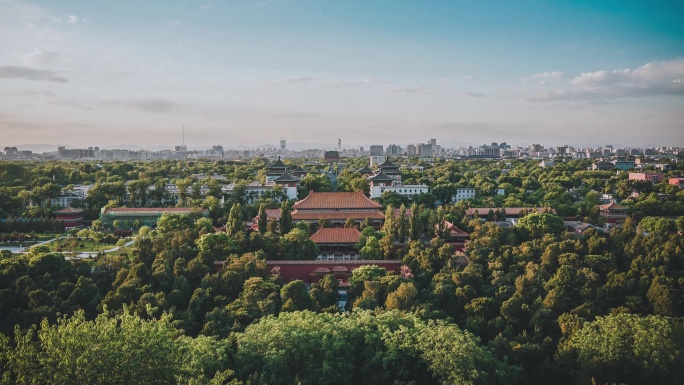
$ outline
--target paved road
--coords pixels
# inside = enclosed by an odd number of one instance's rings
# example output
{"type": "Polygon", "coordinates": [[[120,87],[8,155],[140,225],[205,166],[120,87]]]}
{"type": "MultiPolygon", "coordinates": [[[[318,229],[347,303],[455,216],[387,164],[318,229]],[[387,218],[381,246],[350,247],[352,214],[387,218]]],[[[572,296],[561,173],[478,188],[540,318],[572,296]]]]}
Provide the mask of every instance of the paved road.
{"type": "MultiPolygon", "coordinates": [[[[46,241],[24,247],[0,247],[0,250],[9,250],[13,253],[19,254],[25,252],[29,248],[36,246],[44,245],[53,242],[58,239],[65,238],[63,237],[59,237],[46,241]]],[[[84,252],[79,254],[75,257],[68,257],[65,259],[77,259],[93,257],[97,255],[97,252],[84,252]]],[[[105,250],[104,249],[104,253],[110,253],[115,252],[121,249],[121,247],[115,247],[111,249],[105,250]]],[[[133,244],[134,240],[131,240],[124,245],[125,248],[133,244]]]]}
{"type": "Polygon", "coordinates": [[[332,191],[337,191],[337,176],[336,174],[332,172],[328,172],[327,175],[330,180],[332,189],[332,191]]]}
{"type": "Polygon", "coordinates": [[[60,238],[56,238],[41,242],[35,244],[22,247],[21,246],[9,247],[0,247],[0,250],[9,250],[13,253],[23,253],[27,249],[32,247],[37,246],[48,244],[55,241],[55,240],[63,238],[64,237],[58,237],[60,238]]]}
{"type": "MultiPolygon", "coordinates": [[[[94,257],[98,255],[98,252],[83,252],[73,257],[66,257],[65,259],[69,260],[70,259],[81,259],[94,257]]],[[[115,252],[121,249],[122,248],[117,246],[111,249],[105,250],[102,252],[106,253],[110,253],[115,252]]],[[[133,244],[134,240],[127,242],[123,247],[127,247],[133,244]]]]}

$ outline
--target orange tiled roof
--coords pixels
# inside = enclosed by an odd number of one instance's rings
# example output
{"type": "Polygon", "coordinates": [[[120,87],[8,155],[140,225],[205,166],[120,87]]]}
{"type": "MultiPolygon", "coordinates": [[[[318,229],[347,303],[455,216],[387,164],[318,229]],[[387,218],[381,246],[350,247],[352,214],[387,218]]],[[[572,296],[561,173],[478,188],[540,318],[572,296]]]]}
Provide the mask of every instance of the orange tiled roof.
{"type": "Polygon", "coordinates": [[[613,201],[607,204],[601,205],[599,206],[600,210],[626,210],[627,208],[623,206],[619,205],[613,201]]]}
{"type": "Polygon", "coordinates": [[[470,236],[470,234],[462,230],[449,221],[445,221],[445,223],[449,232],[450,236],[454,237],[461,236],[470,236]]]}
{"type": "Polygon", "coordinates": [[[326,209],[380,209],[381,205],[365,196],[362,192],[312,192],[305,198],[295,203],[293,208],[301,210],[326,209]]]}
{"type": "Polygon", "coordinates": [[[322,228],[309,238],[316,244],[341,244],[345,243],[352,244],[358,243],[361,236],[360,232],[354,228],[322,228]]]}
{"type": "MultiPolygon", "coordinates": [[[[281,210],[279,209],[265,209],[266,214],[267,218],[269,221],[273,219],[278,220],[280,219],[281,214],[281,210]]],[[[258,214],[252,220],[256,223],[258,220],[258,214]]]]}
{"type": "Polygon", "coordinates": [[[82,212],[83,211],[82,209],[74,208],[70,206],[69,206],[62,209],[55,211],[54,210],[54,214],[77,214],[82,212]]]}
{"type": "Polygon", "coordinates": [[[385,217],[383,213],[378,210],[372,211],[373,210],[363,211],[324,211],[320,212],[303,210],[304,211],[297,211],[292,212],[292,220],[318,220],[322,219],[335,220],[345,220],[349,218],[360,220],[364,220],[365,218],[376,219],[384,219],[385,217]]]}

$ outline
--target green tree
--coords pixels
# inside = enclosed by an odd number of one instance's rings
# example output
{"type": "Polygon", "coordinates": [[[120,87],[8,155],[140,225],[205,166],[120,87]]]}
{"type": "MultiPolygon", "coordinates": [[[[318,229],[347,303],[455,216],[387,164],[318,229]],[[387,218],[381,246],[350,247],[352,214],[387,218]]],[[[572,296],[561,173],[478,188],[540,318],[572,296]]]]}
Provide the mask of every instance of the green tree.
{"type": "Polygon", "coordinates": [[[381,259],[383,254],[383,250],[377,238],[372,236],[366,238],[366,243],[360,251],[361,256],[365,259],[371,259],[369,260],[377,259],[381,259]]]}
{"type": "Polygon", "coordinates": [[[228,312],[233,318],[245,326],[257,319],[269,315],[276,315],[280,311],[281,303],[280,294],[280,289],[277,284],[259,277],[253,277],[246,280],[243,286],[243,290],[240,294],[239,298],[232,303],[227,308],[228,312]]]}
{"type": "Polygon", "coordinates": [[[338,302],[339,292],[338,294],[339,282],[331,275],[326,275],[317,282],[313,284],[309,293],[314,307],[317,311],[338,312],[338,302]]]}
{"type": "Polygon", "coordinates": [[[352,285],[358,282],[371,281],[376,281],[383,277],[387,276],[387,270],[376,265],[364,265],[357,268],[352,271],[352,275],[349,280],[352,285]]]}
{"type": "Polygon", "coordinates": [[[162,214],[157,223],[157,230],[161,233],[168,233],[191,229],[195,226],[191,217],[187,215],[177,214],[162,214]]]}
{"type": "Polygon", "coordinates": [[[595,383],[630,383],[675,384],[684,382],[684,368],[680,364],[684,356],[684,328],[678,320],[660,316],[650,316],[642,317],[632,314],[618,314],[613,316],[599,317],[593,322],[586,324],[572,336],[567,346],[561,352],[570,355],[569,359],[575,360],[578,371],[578,381],[589,383],[593,379],[595,383]]]}
{"type": "MultiPolygon", "coordinates": [[[[33,327],[23,333],[18,327],[15,332],[16,347],[5,353],[8,357],[3,372],[17,384],[52,383],[91,384],[163,384],[185,382],[193,378],[202,381],[208,381],[216,374],[222,376],[227,375],[224,363],[227,358],[214,340],[204,337],[193,339],[180,336],[179,331],[172,326],[170,315],[163,315],[160,319],[145,320],[125,310],[121,315],[110,317],[103,313],[93,321],[87,321],[82,311],[72,317],[59,319],[56,325],[50,325],[46,320],[41,323],[40,328],[33,327]]],[[[11,347],[4,345],[5,350],[11,347]]]]}
{"type": "Polygon", "coordinates": [[[292,230],[293,226],[292,218],[289,206],[287,202],[283,202],[281,206],[281,210],[279,222],[280,235],[284,235],[288,233],[292,230]]]}
{"type": "Polygon", "coordinates": [[[414,203],[411,207],[411,211],[409,219],[409,236],[410,240],[419,240],[423,232],[422,227],[422,223],[418,206],[414,203]]]}
{"type": "Polygon", "coordinates": [[[226,233],[231,236],[235,235],[239,232],[244,230],[244,225],[242,211],[242,207],[240,203],[235,203],[231,208],[229,213],[228,220],[226,224],[226,233]]]}
{"type": "Polygon", "coordinates": [[[242,250],[238,244],[226,233],[211,233],[202,235],[196,242],[198,247],[199,252],[207,265],[211,266],[215,260],[224,260],[229,256],[233,254],[240,254],[242,250]]]}
{"type": "Polygon", "coordinates": [[[265,204],[261,203],[258,214],[258,229],[261,234],[263,234],[267,231],[268,221],[265,204]]]}
{"type": "Polygon", "coordinates": [[[286,260],[315,260],[319,253],[318,246],[309,238],[309,234],[297,228],[295,228],[280,238],[280,258],[286,260]]]}
{"type": "Polygon", "coordinates": [[[283,286],[280,293],[283,305],[282,310],[283,312],[287,312],[303,310],[310,310],[312,307],[312,302],[304,282],[300,280],[294,280],[283,286]]]}
{"type": "Polygon", "coordinates": [[[385,308],[388,310],[396,310],[409,311],[414,306],[418,293],[418,292],[413,283],[407,282],[409,283],[403,283],[394,291],[388,294],[385,304],[385,308]]]}
{"type": "Polygon", "coordinates": [[[355,220],[353,218],[349,218],[345,221],[344,228],[354,228],[355,226],[355,220]]]}
{"type": "Polygon", "coordinates": [[[560,234],[565,231],[565,226],[562,219],[556,215],[544,213],[535,213],[529,214],[520,219],[518,223],[518,226],[529,231],[532,237],[539,238],[546,234],[560,234]]]}

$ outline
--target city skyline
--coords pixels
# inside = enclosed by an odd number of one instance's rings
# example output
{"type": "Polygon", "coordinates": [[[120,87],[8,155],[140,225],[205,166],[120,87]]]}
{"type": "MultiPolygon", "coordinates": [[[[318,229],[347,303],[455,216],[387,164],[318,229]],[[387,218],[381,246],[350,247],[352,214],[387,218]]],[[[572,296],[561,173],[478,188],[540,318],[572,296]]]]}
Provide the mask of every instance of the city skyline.
{"type": "Polygon", "coordinates": [[[487,2],[443,5],[435,2],[390,2],[222,1],[116,2],[34,1],[0,0],[0,135],[3,146],[48,143],[86,146],[111,144],[169,147],[180,144],[181,125],[185,124],[187,147],[277,145],[280,137],[288,137],[288,143],[335,143],[380,144],[421,142],[435,136],[440,142],[484,144],[499,139],[510,143],[549,144],[601,143],[622,146],[684,146],[684,26],[679,21],[684,5],[667,2],[611,2],[599,4],[528,1],[500,5],[487,2]]]}

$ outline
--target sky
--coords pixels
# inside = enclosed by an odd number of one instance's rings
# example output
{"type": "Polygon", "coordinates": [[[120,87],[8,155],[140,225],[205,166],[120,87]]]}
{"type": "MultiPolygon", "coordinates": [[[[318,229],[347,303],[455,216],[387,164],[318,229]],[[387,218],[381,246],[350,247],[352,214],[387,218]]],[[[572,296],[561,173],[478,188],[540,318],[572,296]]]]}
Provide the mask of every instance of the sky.
{"type": "Polygon", "coordinates": [[[436,137],[438,144],[539,143],[548,145],[609,144],[621,146],[684,146],[684,1],[549,1],[317,0],[163,0],[57,0],[45,1],[0,0],[0,146],[42,144],[112,147],[127,145],[155,148],[181,144],[183,126],[187,147],[200,148],[219,144],[230,147],[278,144],[279,140],[322,148],[335,146],[340,138],[344,146],[421,143],[436,137]]]}

